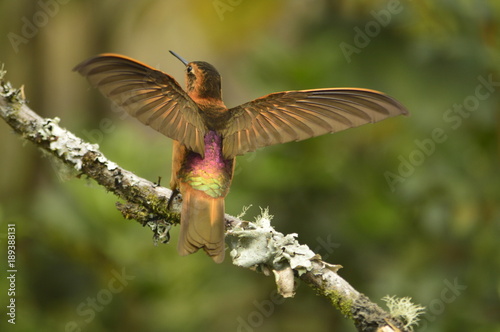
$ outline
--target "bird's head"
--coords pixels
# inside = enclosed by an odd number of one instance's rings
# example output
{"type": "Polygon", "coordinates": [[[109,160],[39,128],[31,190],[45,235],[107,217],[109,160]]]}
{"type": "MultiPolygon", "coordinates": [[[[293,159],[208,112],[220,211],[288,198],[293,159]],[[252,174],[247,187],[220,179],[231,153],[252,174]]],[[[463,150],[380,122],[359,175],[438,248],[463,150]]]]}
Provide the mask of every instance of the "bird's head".
{"type": "Polygon", "coordinates": [[[186,88],[190,97],[197,102],[201,102],[205,101],[209,102],[216,101],[221,101],[222,97],[221,86],[221,78],[219,72],[209,63],[201,61],[197,61],[189,62],[184,59],[172,51],[169,52],[179,59],[186,67],[186,88]]]}

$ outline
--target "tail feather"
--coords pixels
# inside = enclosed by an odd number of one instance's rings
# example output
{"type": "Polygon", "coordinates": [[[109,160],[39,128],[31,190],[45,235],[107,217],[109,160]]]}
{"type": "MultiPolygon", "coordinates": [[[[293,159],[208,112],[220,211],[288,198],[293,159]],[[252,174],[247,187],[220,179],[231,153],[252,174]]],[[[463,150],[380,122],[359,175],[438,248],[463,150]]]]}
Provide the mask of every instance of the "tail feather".
{"type": "Polygon", "coordinates": [[[178,251],[180,255],[184,256],[195,252],[201,248],[217,263],[221,263],[224,259],[224,252],[225,248],[224,237],[224,197],[216,198],[211,197],[200,191],[189,188],[181,188],[183,200],[181,215],[181,225],[178,246],[178,251]]]}

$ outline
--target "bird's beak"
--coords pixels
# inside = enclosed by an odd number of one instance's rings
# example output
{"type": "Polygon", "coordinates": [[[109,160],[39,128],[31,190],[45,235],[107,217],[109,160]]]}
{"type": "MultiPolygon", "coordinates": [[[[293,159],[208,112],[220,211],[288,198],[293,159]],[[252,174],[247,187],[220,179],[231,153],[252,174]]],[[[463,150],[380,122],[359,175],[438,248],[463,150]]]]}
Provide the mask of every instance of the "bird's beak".
{"type": "Polygon", "coordinates": [[[177,58],[185,65],[187,66],[188,65],[188,61],[187,61],[180,56],[174,52],[170,50],[169,52],[177,58]]]}

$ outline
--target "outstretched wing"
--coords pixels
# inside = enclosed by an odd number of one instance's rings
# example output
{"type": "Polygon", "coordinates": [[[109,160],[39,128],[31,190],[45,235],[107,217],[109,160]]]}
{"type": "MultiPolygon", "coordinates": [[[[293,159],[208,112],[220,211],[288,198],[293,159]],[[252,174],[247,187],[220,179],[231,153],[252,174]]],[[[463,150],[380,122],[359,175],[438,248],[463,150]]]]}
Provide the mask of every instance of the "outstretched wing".
{"type": "Polygon", "coordinates": [[[246,153],[266,146],[293,141],[298,141],[328,133],[332,133],[369,123],[377,122],[386,118],[402,114],[408,114],[406,108],[394,99],[380,92],[366,89],[342,88],[324,89],[290,91],[270,94],[252,101],[230,109],[232,120],[223,132],[223,153],[226,158],[246,153]]]}
{"type": "Polygon", "coordinates": [[[142,122],[168,137],[180,142],[190,149],[204,156],[204,136],[207,130],[205,125],[200,115],[198,106],[171,76],[128,57],[112,54],[102,54],[87,60],[76,66],[74,70],[87,77],[91,84],[97,87],[101,93],[142,122]]]}

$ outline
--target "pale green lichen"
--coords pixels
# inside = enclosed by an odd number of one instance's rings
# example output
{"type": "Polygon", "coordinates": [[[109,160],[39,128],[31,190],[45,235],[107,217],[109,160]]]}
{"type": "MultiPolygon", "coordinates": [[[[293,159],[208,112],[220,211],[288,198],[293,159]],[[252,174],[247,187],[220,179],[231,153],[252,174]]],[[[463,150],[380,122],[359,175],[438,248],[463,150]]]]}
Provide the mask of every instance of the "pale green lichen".
{"type": "Polygon", "coordinates": [[[18,110],[21,105],[25,103],[24,95],[23,91],[23,87],[17,89],[13,88],[10,82],[4,82],[4,78],[7,72],[4,68],[3,63],[0,69],[0,86],[1,84],[0,96],[4,97],[10,104],[9,107],[12,112],[18,110]]]}
{"type": "Polygon", "coordinates": [[[292,269],[298,271],[299,275],[312,269],[312,259],[319,258],[316,254],[305,245],[300,245],[296,238],[298,234],[291,234],[285,235],[276,231],[271,225],[271,221],[273,217],[269,212],[269,208],[261,209],[261,214],[255,220],[255,222],[249,222],[245,229],[240,228],[236,228],[228,233],[232,238],[231,245],[232,249],[230,253],[236,265],[248,268],[257,264],[267,264],[275,267],[279,269],[285,262],[289,264],[292,269]]]}
{"type": "Polygon", "coordinates": [[[261,209],[261,214],[256,218],[254,222],[246,222],[241,225],[234,228],[228,232],[229,245],[231,249],[230,254],[235,265],[247,268],[252,268],[264,271],[273,270],[275,277],[279,277],[279,287],[287,291],[281,295],[291,296],[293,287],[293,280],[283,277],[286,269],[290,269],[297,272],[299,276],[313,269],[313,261],[321,258],[305,245],[301,245],[297,240],[297,234],[291,234],[285,235],[275,230],[271,225],[271,221],[273,217],[269,212],[269,208],[261,209]],[[284,280],[288,280],[286,286],[284,280]]]}
{"type": "Polygon", "coordinates": [[[251,204],[247,206],[243,206],[242,211],[242,212],[235,217],[238,219],[242,219],[245,215],[252,205],[251,204]]]}
{"type": "Polygon", "coordinates": [[[397,297],[388,295],[381,299],[385,301],[391,315],[393,317],[399,320],[404,326],[404,327],[411,331],[413,330],[414,326],[418,325],[419,316],[423,314],[425,310],[425,307],[412,303],[410,297],[397,298],[397,297]]]}
{"type": "Polygon", "coordinates": [[[2,65],[0,69],[0,81],[2,81],[5,76],[7,72],[4,68],[4,64],[2,62],[2,65]]]}
{"type": "Polygon", "coordinates": [[[270,221],[268,215],[264,218],[257,218],[255,222],[249,222],[244,229],[241,227],[236,227],[228,232],[229,244],[231,249],[230,254],[235,265],[247,268],[250,268],[262,264],[271,264],[277,252],[277,248],[273,245],[272,238],[274,230],[270,225],[270,221]]]}

